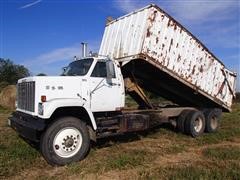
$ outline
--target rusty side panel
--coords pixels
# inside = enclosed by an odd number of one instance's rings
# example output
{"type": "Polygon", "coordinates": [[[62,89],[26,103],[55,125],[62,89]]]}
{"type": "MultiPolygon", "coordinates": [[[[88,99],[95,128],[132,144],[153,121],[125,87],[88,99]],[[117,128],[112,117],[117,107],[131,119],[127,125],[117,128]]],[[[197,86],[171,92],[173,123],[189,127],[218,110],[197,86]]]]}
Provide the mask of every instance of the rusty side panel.
{"type": "Polygon", "coordinates": [[[141,131],[145,130],[149,128],[149,124],[150,120],[149,115],[139,114],[125,114],[121,120],[120,123],[120,127],[119,131],[122,132],[128,132],[141,131]]]}
{"type": "Polygon", "coordinates": [[[235,87],[236,75],[225,68],[225,66],[196,38],[182,26],[171,17],[154,4],[140,10],[113,21],[106,27],[102,43],[100,49],[99,54],[106,55],[116,59],[132,59],[137,55],[145,56],[147,61],[160,69],[158,70],[163,70],[183,83],[219,104],[229,110],[231,109],[232,99],[235,93],[235,87]]]}

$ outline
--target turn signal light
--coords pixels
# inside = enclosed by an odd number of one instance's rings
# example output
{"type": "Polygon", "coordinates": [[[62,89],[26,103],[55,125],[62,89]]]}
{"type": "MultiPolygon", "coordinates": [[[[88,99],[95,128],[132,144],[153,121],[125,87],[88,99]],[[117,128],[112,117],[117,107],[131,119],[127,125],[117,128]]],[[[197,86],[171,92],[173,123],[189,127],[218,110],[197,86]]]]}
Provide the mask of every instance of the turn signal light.
{"type": "Polygon", "coordinates": [[[41,97],[41,102],[46,102],[46,97],[47,96],[43,95],[41,97]]]}

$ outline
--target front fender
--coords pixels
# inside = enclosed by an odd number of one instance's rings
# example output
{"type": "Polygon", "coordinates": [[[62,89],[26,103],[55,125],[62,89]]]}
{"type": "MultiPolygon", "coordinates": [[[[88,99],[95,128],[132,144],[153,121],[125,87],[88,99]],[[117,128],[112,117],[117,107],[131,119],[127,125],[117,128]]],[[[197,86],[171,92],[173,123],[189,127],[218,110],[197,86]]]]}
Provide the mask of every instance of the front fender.
{"type": "Polygon", "coordinates": [[[96,124],[95,119],[92,112],[89,108],[85,106],[85,101],[80,99],[70,98],[72,99],[54,99],[43,103],[43,115],[38,115],[40,118],[45,119],[49,119],[54,112],[57,108],[68,107],[83,107],[85,109],[89,116],[94,130],[98,129],[97,128],[96,124]]]}

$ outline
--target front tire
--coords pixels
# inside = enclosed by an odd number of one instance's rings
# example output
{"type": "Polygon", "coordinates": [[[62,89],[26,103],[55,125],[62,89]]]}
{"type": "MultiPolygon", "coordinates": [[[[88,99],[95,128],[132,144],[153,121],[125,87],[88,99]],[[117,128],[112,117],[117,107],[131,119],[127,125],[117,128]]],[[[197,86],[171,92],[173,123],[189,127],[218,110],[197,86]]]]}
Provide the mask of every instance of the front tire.
{"type": "Polygon", "coordinates": [[[77,118],[73,117],[65,117],[57,120],[50,125],[44,133],[41,138],[40,144],[40,148],[43,156],[49,164],[54,165],[64,165],[81,160],[86,156],[90,147],[90,140],[89,133],[87,128],[86,123],[77,118]]]}

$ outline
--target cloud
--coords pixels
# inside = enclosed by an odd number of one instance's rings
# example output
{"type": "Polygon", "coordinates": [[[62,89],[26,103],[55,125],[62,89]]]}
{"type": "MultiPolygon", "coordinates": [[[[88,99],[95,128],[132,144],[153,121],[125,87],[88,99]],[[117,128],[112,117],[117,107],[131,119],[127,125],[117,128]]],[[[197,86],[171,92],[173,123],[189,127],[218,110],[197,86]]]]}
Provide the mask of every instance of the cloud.
{"type": "Polygon", "coordinates": [[[115,0],[114,3],[115,8],[125,13],[128,13],[143,7],[149,4],[153,3],[158,5],[165,10],[178,19],[180,19],[186,21],[203,21],[216,20],[227,19],[229,18],[228,14],[232,13],[232,9],[236,9],[239,8],[240,4],[239,0],[217,1],[210,1],[205,0],[201,1],[197,0],[185,0],[181,1],[173,0],[166,1],[162,0],[163,1],[155,0],[115,0]],[[221,12],[221,17],[216,14],[220,12],[221,12]]]}
{"type": "Polygon", "coordinates": [[[24,9],[29,8],[41,2],[43,0],[38,0],[33,2],[20,7],[19,9],[24,9]]]}
{"type": "Polygon", "coordinates": [[[150,3],[147,2],[149,1],[139,0],[118,0],[114,1],[114,7],[125,13],[128,13],[132,11],[136,10],[145,6],[150,3]]]}
{"type": "Polygon", "coordinates": [[[179,18],[185,20],[192,21],[196,21],[199,23],[198,21],[205,22],[205,21],[214,20],[219,20],[229,18],[229,13],[231,13],[232,9],[236,8],[239,4],[239,2],[234,0],[224,1],[192,1],[186,0],[184,1],[172,1],[171,0],[169,4],[164,3],[163,5],[164,5],[175,15],[179,18]],[[221,14],[220,16],[216,14],[221,14]]]}
{"type": "Polygon", "coordinates": [[[68,59],[72,59],[75,56],[80,56],[80,44],[79,46],[75,46],[69,47],[60,48],[52,50],[49,52],[44,53],[36,57],[32,58],[34,60],[29,60],[24,62],[23,64],[24,64],[27,66],[31,66],[35,64],[48,65],[57,62],[63,61],[68,59]]]}
{"type": "MultiPolygon", "coordinates": [[[[23,65],[30,69],[33,73],[34,74],[41,72],[48,74],[56,74],[56,72],[58,72],[61,67],[57,67],[61,65],[58,64],[61,64],[66,65],[73,60],[74,56],[81,57],[81,43],[76,43],[72,45],[67,47],[57,48],[44,53],[39,55],[35,57],[28,58],[28,60],[22,62],[22,66],[23,65]]],[[[99,41],[86,41],[89,42],[88,51],[97,52],[98,52],[99,45],[99,41]]]]}

